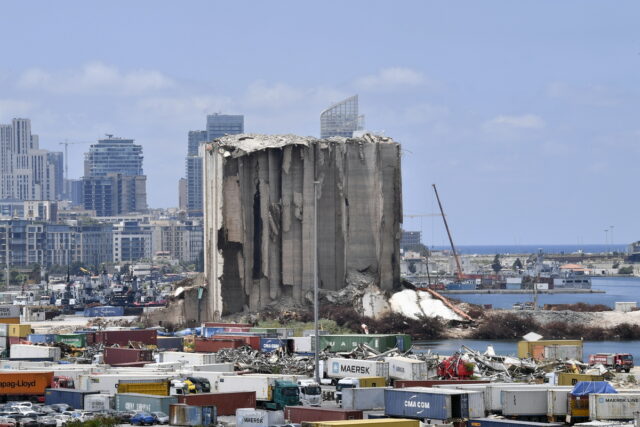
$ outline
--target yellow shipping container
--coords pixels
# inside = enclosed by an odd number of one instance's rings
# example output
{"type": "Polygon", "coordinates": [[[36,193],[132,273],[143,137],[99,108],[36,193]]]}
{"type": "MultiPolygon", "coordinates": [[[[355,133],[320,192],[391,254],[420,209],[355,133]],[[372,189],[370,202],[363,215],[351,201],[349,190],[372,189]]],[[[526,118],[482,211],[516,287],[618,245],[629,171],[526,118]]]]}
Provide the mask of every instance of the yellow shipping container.
{"type": "Polygon", "coordinates": [[[518,358],[532,358],[538,360],[544,359],[545,355],[545,347],[574,346],[583,348],[583,340],[541,340],[537,341],[518,341],[518,358]]]}
{"type": "Polygon", "coordinates": [[[420,427],[420,420],[404,419],[386,418],[384,419],[369,419],[351,420],[331,421],[309,422],[303,422],[301,427],[364,427],[368,426],[385,427],[420,427]]]}
{"type": "Polygon", "coordinates": [[[170,391],[170,385],[168,381],[159,381],[157,382],[151,382],[129,383],[118,383],[117,388],[117,393],[137,393],[142,394],[164,396],[168,396],[170,391]]]}
{"type": "Polygon", "coordinates": [[[31,334],[31,328],[30,324],[13,324],[9,325],[9,337],[18,337],[22,338],[27,337],[27,335],[31,334]]]}
{"type": "Polygon", "coordinates": [[[385,377],[377,377],[373,376],[375,377],[360,377],[358,378],[360,385],[360,387],[385,387],[386,385],[386,381],[385,377]]]}
{"type": "Polygon", "coordinates": [[[0,324],[19,324],[20,322],[20,318],[18,317],[14,317],[16,318],[0,318],[0,324]]]}
{"type": "Polygon", "coordinates": [[[605,381],[604,377],[600,375],[577,374],[571,373],[559,373],[558,376],[558,386],[574,386],[577,382],[586,381],[605,381]]]}

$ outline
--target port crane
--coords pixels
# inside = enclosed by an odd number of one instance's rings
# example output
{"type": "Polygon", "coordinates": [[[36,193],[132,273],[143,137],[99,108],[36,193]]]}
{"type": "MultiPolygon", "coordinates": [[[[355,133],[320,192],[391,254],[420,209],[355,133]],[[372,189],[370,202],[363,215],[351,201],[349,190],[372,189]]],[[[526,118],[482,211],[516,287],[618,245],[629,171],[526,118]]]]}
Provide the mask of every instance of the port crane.
{"type": "Polygon", "coordinates": [[[457,269],[457,278],[460,280],[464,279],[464,275],[460,260],[454,244],[450,230],[448,224],[438,192],[435,184],[432,184],[439,207],[451,246],[457,269]]]}

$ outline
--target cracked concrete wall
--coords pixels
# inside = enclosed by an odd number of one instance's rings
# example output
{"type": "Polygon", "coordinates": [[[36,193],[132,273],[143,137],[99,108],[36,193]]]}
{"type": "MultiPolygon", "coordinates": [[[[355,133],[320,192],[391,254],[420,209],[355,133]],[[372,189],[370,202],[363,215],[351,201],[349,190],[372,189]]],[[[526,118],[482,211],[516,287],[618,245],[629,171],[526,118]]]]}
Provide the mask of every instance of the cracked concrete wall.
{"type": "Polygon", "coordinates": [[[389,138],[366,134],[359,138],[341,138],[319,139],[289,135],[234,135],[221,138],[204,147],[205,267],[209,289],[207,312],[215,316],[247,310],[254,311],[275,303],[302,304],[313,288],[314,181],[319,181],[318,198],[318,266],[320,288],[337,291],[348,285],[349,271],[366,271],[373,279],[373,284],[386,291],[399,288],[399,239],[402,216],[400,165],[400,145],[389,138]]]}

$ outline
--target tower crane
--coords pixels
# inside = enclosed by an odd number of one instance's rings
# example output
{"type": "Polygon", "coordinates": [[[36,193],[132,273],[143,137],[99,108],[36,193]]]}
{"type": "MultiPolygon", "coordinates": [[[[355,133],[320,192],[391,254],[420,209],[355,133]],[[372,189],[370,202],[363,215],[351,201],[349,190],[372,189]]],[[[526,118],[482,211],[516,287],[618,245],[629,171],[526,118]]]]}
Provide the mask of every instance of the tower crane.
{"type": "Polygon", "coordinates": [[[69,142],[66,140],[63,142],[58,143],[65,146],[64,151],[64,175],[65,181],[68,181],[68,147],[69,145],[82,144],[87,144],[90,142],[69,142]]]}
{"type": "Polygon", "coordinates": [[[457,269],[457,273],[458,279],[463,279],[464,275],[459,257],[456,250],[450,231],[446,218],[438,193],[437,189],[435,184],[432,184],[435,194],[442,216],[444,223],[448,236],[454,257],[456,263],[457,269]]]}

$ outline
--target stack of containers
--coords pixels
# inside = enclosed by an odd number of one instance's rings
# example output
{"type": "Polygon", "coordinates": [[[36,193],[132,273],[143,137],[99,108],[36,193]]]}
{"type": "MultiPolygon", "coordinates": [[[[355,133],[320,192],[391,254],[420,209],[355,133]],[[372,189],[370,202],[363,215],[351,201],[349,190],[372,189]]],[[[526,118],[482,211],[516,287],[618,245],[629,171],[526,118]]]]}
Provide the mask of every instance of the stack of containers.
{"type": "Polygon", "coordinates": [[[20,323],[20,306],[14,305],[0,305],[0,324],[16,324],[20,323]]]}
{"type": "Polygon", "coordinates": [[[19,344],[21,340],[26,340],[27,336],[32,332],[31,325],[29,324],[9,324],[9,345],[15,344],[19,344]]]}

